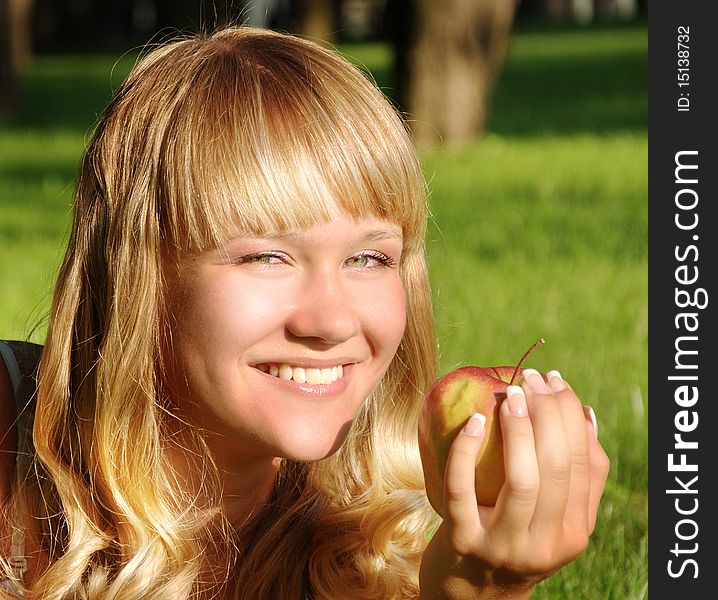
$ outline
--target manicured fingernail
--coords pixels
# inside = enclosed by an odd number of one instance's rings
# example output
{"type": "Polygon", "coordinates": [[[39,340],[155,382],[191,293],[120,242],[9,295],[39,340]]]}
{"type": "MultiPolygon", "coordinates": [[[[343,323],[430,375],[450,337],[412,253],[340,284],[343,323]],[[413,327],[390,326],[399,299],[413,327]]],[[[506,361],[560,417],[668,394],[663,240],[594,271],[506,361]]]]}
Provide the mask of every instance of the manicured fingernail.
{"type": "Polygon", "coordinates": [[[556,392],[561,391],[566,388],[566,386],[560,373],[558,370],[549,370],[546,375],[549,385],[552,391],[556,392]]]}
{"type": "Polygon", "coordinates": [[[598,425],[596,416],[594,410],[589,406],[583,406],[584,413],[586,418],[591,421],[593,428],[594,434],[597,441],[598,439],[598,425]]]}
{"type": "Polygon", "coordinates": [[[536,369],[527,368],[523,370],[523,374],[524,380],[527,384],[530,390],[540,393],[546,393],[548,389],[542,377],[536,369]]]}
{"type": "Polygon", "coordinates": [[[520,386],[511,385],[507,387],[507,399],[509,411],[515,416],[519,416],[521,417],[528,415],[526,399],[524,391],[520,386]]]}
{"type": "Polygon", "coordinates": [[[483,414],[479,413],[474,413],[471,417],[467,422],[462,430],[465,434],[477,437],[481,435],[484,429],[486,418],[483,414]]]}

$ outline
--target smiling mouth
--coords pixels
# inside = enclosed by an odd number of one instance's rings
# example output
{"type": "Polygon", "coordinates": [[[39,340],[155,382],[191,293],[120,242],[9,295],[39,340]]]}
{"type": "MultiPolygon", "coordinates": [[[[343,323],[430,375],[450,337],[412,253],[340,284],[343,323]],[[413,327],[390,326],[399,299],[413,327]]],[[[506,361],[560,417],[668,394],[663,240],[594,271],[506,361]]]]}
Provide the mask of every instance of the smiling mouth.
{"type": "Polygon", "coordinates": [[[343,374],[343,367],[341,364],[325,368],[309,368],[293,366],[288,364],[276,364],[264,363],[256,366],[259,370],[272,376],[287,381],[294,380],[296,383],[314,385],[329,385],[342,378],[343,374]]]}

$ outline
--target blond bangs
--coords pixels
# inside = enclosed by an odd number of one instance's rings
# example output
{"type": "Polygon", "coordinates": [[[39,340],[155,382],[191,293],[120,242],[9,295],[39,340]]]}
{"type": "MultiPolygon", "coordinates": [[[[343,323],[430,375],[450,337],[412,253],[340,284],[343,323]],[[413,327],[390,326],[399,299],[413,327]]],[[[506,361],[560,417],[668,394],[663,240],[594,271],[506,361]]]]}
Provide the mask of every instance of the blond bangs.
{"type": "Polygon", "coordinates": [[[163,62],[181,70],[183,55],[191,55],[193,65],[195,52],[208,54],[195,71],[184,75],[186,80],[171,101],[175,106],[160,152],[160,208],[165,242],[190,252],[216,247],[242,232],[257,234],[303,228],[330,220],[337,208],[356,218],[374,217],[397,223],[402,229],[407,250],[421,248],[426,220],[426,202],[423,178],[404,125],[387,101],[356,68],[308,41],[306,52],[290,57],[271,32],[225,40],[219,32],[209,40],[216,43],[192,48],[191,42],[180,42],[168,50],[180,54],[163,62]]]}

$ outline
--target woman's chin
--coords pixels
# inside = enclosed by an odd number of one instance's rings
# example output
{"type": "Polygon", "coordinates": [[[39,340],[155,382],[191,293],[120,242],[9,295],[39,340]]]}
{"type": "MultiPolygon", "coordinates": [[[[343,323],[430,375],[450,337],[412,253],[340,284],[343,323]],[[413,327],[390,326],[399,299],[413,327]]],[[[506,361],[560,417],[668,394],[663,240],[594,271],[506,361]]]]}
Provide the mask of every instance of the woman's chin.
{"type": "Polygon", "coordinates": [[[282,458],[298,461],[314,461],[321,460],[333,455],[339,450],[346,439],[352,423],[349,422],[344,425],[334,434],[326,430],[301,436],[295,436],[291,444],[285,446],[282,450],[282,458]]]}

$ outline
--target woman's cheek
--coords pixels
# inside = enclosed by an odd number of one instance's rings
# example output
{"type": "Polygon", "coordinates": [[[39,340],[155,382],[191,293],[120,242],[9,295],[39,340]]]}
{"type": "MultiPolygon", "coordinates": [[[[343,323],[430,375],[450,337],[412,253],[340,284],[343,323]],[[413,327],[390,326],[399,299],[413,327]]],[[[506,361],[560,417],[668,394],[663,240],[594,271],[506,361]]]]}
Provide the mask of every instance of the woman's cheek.
{"type": "Polygon", "coordinates": [[[243,349],[254,342],[259,340],[279,327],[288,302],[288,295],[279,285],[236,276],[225,278],[215,285],[209,286],[194,299],[195,322],[203,324],[205,330],[203,338],[210,333],[215,342],[227,344],[231,347],[239,347],[243,349]]]}
{"type": "Polygon", "coordinates": [[[402,339],[406,323],[406,309],[404,288],[398,277],[391,285],[383,287],[373,295],[374,301],[369,303],[367,308],[370,313],[367,318],[374,342],[392,356],[387,357],[391,360],[402,339]]]}

